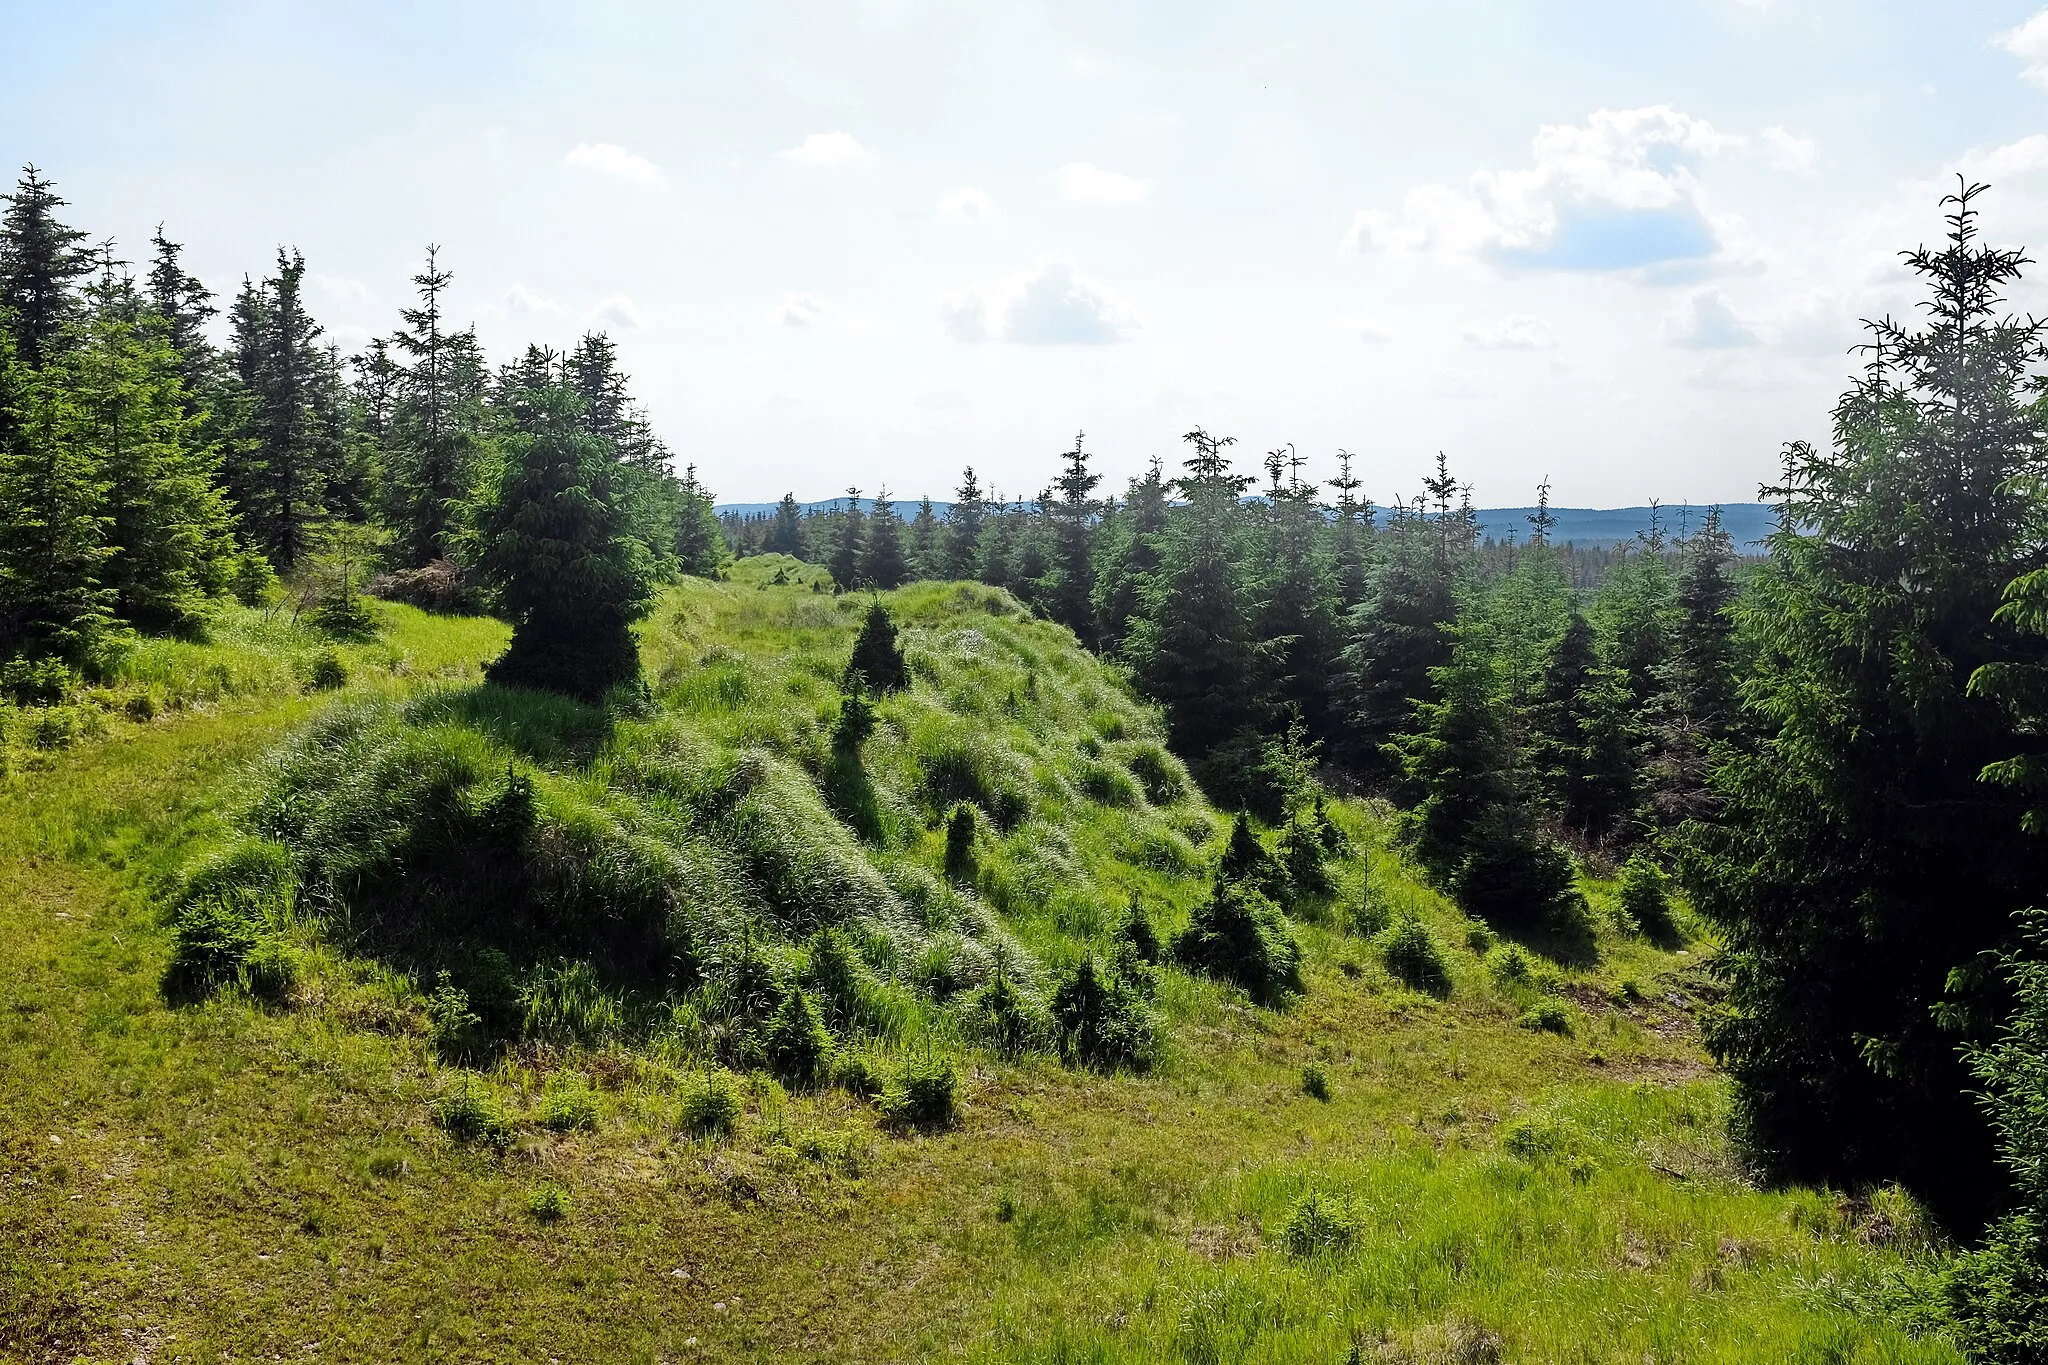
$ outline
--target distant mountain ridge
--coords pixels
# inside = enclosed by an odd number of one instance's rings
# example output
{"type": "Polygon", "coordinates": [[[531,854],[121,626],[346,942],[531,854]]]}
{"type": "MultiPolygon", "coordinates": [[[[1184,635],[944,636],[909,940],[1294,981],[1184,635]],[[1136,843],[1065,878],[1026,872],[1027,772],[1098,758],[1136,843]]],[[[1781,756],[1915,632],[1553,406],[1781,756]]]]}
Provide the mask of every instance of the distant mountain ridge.
{"type": "MultiPolygon", "coordinates": [[[[1633,540],[1650,526],[1652,511],[1647,505],[1608,509],[1552,507],[1549,512],[1557,520],[1551,538],[1585,547],[1606,546],[1633,540]]],[[[1762,503],[1718,503],[1722,521],[1739,553],[1758,553],[1774,528],[1775,506],[1762,503]]],[[[1482,538],[1527,542],[1534,506],[1477,509],[1482,538]]],[[[1697,529],[1710,505],[1663,506],[1656,510],[1658,522],[1668,540],[1697,529]]],[[[778,503],[719,503],[716,511],[744,516],[775,512],[778,503]]],[[[798,504],[805,513],[845,510],[849,499],[843,497],[798,504]]],[[[916,514],[917,500],[891,502],[898,515],[907,519],[916,514]]],[[[943,520],[950,512],[951,503],[933,502],[934,513],[943,520]]],[[[873,499],[859,499],[863,512],[872,511],[873,499]]]]}

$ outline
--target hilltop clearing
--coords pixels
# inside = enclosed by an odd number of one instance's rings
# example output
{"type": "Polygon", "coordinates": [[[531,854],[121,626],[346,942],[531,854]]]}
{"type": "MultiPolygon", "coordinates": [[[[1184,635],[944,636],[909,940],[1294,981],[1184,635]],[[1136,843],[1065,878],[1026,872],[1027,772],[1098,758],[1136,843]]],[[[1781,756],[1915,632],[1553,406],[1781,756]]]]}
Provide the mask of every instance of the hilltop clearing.
{"type": "Polygon", "coordinates": [[[1920,1292],[1940,1251],[1905,1197],[1757,1188],[1731,1152],[1727,1095],[1693,1035],[1711,946],[1682,904],[1662,937],[1629,920],[1618,882],[1583,878],[1589,936],[1561,959],[1497,935],[1441,898],[1392,846],[1384,807],[1332,799],[1246,849],[1164,746],[1161,720],[1067,633],[980,584],[922,584],[873,598],[822,592],[812,567],[771,555],[665,591],[639,632],[648,691],[590,707],[481,683],[506,634],[496,623],[380,605],[374,639],[340,647],[252,613],[66,712],[11,717],[12,770],[0,795],[0,1358],[32,1360],[1192,1360],[1953,1361],[1892,1308],[1920,1292]],[[876,599],[897,626],[904,685],[846,669],[876,599]],[[1215,894],[1226,853],[1257,892],[1215,894]]]}

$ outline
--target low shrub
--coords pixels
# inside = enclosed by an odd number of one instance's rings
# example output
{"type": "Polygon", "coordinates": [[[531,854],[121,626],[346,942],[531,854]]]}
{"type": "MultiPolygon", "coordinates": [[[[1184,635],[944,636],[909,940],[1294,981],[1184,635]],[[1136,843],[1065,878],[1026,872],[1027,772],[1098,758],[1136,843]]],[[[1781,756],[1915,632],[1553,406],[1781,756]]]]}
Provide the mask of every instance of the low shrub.
{"type": "Polygon", "coordinates": [[[53,658],[34,658],[14,657],[0,664],[0,695],[21,706],[51,706],[62,702],[79,684],[78,676],[63,661],[53,658]]]}
{"type": "Polygon", "coordinates": [[[1567,1036],[1573,1035],[1574,1030],[1573,1018],[1569,1007],[1556,998],[1545,998],[1534,1003],[1523,1013],[1518,1022],[1522,1028],[1567,1036]]]}
{"type": "Polygon", "coordinates": [[[1264,894],[1248,884],[1219,880],[1214,893],[1197,908],[1189,925],[1174,941],[1173,956],[1185,966],[1242,985],[1259,1004],[1276,1005],[1303,988],[1300,974],[1301,950],[1283,913],[1264,894]]]}
{"type": "Polygon", "coordinates": [[[957,1075],[951,1060],[939,1053],[921,1052],[907,1057],[892,1073],[877,1102],[884,1116],[893,1123],[924,1129],[935,1129],[950,1125],[955,1115],[957,1075]]]}
{"type": "Polygon", "coordinates": [[[874,1101],[883,1093],[889,1081],[890,1069],[882,1057],[871,1049],[842,1047],[834,1051],[830,1066],[830,1079],[834,1085],[863,1100],[874,1101]]]}
{"type": "Polygon", "coordinates": [[[1118,926],[1117,935],[1120,942],[1128,946],[1132,955],[1138,960],[1149,965],[1159,965],[1165,960],[1165,947],[1141,900],[1134,896],[1126,915],[1118,926]]]}
{"type": "Polygon", "coordinates": [[[1311,1063],[1303,1066],[1300,1077],[1300,1084],[1303,1095],[1326,1103],[1331,1100],[1333,1092],[1327,1073],[1319,1064],[1311,1063]]]}
{"type": "Polygon", "coordinates": [[[484,1041],[482,1019],[471,1009],[469,993],[453,983],[450,973],[444,970],[438,974],[436,988],[427,995],[424,1005],[430,1041],[443,1058],[450,1060],[468,1059],[480,1049],[484,1041]]]}
{"type": "Polygon", "coordinates": [[[1041,1046],[1048,1030],[1046,1017],[1011,981],[1009,973],[999,967],[988,982],[972,995],[966,1011],[970,1032],[979,1040],[1005,1053],[1015,1054],[1033,1050],[1041,1046]]]}
{"type": "Polygon", "coordinates": [[[1626,926],[1655,940],[1667,941],[1675,937],[1676,929],[1671,913],[1667,876],[1651,857],[1639,850],[1621,868],[1619,904],[1626,926]]]}
{"type": "Polygon", "coordinates": [[[291,988],[290,961],[277,938],[292,914],[297,878],[290,852],[281,845],[262,839],[243,839],[197,867],[186,878],[168,913],[174,948],[163,982],[167,994],[176,999],[194,999],[229,985],[242,984],[258,995],[280,998],[291,988]]]}
{"type": "Polygon", "coordinates": [[[337,651],[330,648],[323,651],[314,658],[308,670],[308,686],[313,690],[319,691],[338,690],[347,683],[349,675],[347,667],[337,651]]]}
{"type": "Polygon", "coordinates": [[[1452,988],[1452,980],[1447,961],[1432,932],[1419,918],[1408,916],[1401,919],[1384,932],[1379,943],[1380,956],[1390,974],[1412,989],[1440,997],[1448,996],[1452,988]]]}
{"type": "Polygon", "coordinates": [[[1535,970],[1531,956],[1519,944],[1505,943],[1498,946],[1487,955],[1486,964],[1489,973],[1497,983],[1510,986],[1526,986],[1534,980],[1535,970]]]}
{"type": "Polygon", "coordinates": [[[457,1143],[485,1146],[501,1150],[510,1145],[514,1128],[494,1094],[471,1073],[463,1073],[459,1081],[436,1100],[433,1110],[434,1121],[457,1143]]]}
{"type": "Polygon", "coordinates": [[[552,1223],[566,1216],[568,1209],[568,1198],[565,1190],[558,1184],[552,1181],[543,1181],[530,1190],[527,1201],[527,1209],[531,1216],[544,1223],[552,1223]]]}
{"type": "Polygon", "coordinates": [[[1491,951],[1497,940],[1496,936],[1488,926],[1480,923],[1475,923],[1468,926],[1466,933],[1466,943],[1469,950],[1483,958],[1491,951]]]}
{"type": "Polygon", "coordinates": [[[800,987],[790,990],[768,1024],[762,1039],[765,1058],[776,1076],[788,1083],[805,1086],[815,1085],[825,1077],[833,1049],[833,1040],[808,993],[800,987]]]}
{"type": "Polygon", "coordinates": [[[740,1109],[740,1097],[737,1085],[729,1072],[714,1069],[688,1077],[680,1089],[679,1123],[687,1132],[700,1137],[728,1135],[735,1126],[740,1109]]]}
{"type": "Polygon", "coordinates": [[[1585,901],[1578,889],[1571,856],[1561,845],[1541,837],[1521,814],[1505,805],[1492,808],[1470,835],[1467,855],[1453,878],[1454,896],[1469,913],[1495,924],[1540,929],[1579,937],[1589,934],[1585,901]]]}
{"type": "Polygon", "coordinates": [[[1245,813],[1241,811],[1235,816],[1217,874],[1219,882],[1247,884],[1276,902],[1285,898],[1288,886],[1287,874],[1256,836],[1245,813]]]}
{"type": "Polygon", "coordinates": [[[1086,953],[1058,985],[1050,1008],[1062,1052],[1070,1061],[1092,1066],[1144,1068],[1151,1061],[1160,1040],[1159,1019],[1140,993],[1127,981],[1109,969],[1092,953],[1086,953]]]}
{"type": "Polygon", "coordinates": [[[568,1073],[555,1073],[544,1090],[541,1106],[541,1121],[549,1130],[560,1133],[590,1130],[596,1126],[598,1110],[596,1098],[589,1086],[580,1076],[568,1073]]]}
{"type": "Polygon", "coordinates": [[[1290,1208],[1280,1232],[1280,1243],[1287,1254],[1298,1259],[1304,1259],[1341,1250],[1351,1245],[1357,1234],[1357,1219],[1347,1204],[1331,1196],[1312,1190],[1299,1197],[1290,1208]]]}

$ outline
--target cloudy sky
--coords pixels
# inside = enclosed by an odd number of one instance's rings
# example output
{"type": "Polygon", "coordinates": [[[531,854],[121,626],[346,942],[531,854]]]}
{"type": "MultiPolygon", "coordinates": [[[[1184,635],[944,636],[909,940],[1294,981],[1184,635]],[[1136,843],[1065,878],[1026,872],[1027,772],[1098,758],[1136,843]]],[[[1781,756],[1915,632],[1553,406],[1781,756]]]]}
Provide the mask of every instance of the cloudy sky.
{"type": "MultiPolygon", "coordinates": [[[[1490,506],[1526,502],[1545,474],[1568,506],[1750,500],[1790,437],[1823,438],[1859,317],[1912,307],[1895,252],[1941,232],[1937,202],[1958,169],[1985,180],[1988,235],[2048,250],[2048,15],[2035,0],[1435,0],[1425,3],[940,4],[921,0],[724,4],[216,4],[0,1],[0,157],[53,176],[77,224],[141,257],[157,221],[221,293],[292,243],[307,255],[318,313],[346,350],[392,327],[428,241],[455,273],[454,309],[501,359],[531,339],[566,346],[587,327],[611,331],[664,437],[727,500],[830,496],[849,484],[943,497],[969,461],[1009,494],[1038,488],[1079,427],[1118,483],[1196,424],[1237,437],[1247,458],[1291,441],[1319,468],[1352,449],[1376,498],[1411,492],[1439,448],[1490,506]]],[[[2030,285],[2014,302],[2048,312],[2048,291],[2030,285]]]]}

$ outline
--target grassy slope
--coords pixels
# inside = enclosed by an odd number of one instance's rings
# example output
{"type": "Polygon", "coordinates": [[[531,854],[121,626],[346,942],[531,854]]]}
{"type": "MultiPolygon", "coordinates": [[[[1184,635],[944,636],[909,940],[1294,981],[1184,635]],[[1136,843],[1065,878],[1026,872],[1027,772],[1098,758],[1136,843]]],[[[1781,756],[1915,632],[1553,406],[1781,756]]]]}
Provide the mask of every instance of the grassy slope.
{"type": "MultiPolygon", "coordinates": [[[[151,896],[220,831],[234,774],[316,709],[290,669],[257,666],[304,641],[254,644],[222,700],[143,724],[113,718],[103,740],[15,765],[0,807],[0,1359],[399,1359],[830,1359],[1271,1360],[1484,1359],[1488,1331],[1514,1360],[1951,1360],[1946,1346],[1910,1339],[1870,1308],[1928,1258],[1897,1200],[1862,1206],[1819,1191],[1761,1192],[1743,1183],[1726,1147],[1722,1085],[1705,1070],[1685,1018],[1690,959],[1603,934],[1600,967],[1551,975],[1578,1015],[1572,1039],[1515,1027],[1535,987],[1498,986],[1464,945],[1466,924],[1385,850],[1383,821],[1363,806],[1339,811],[1388,899],[1421,912],[1451,951],[1456,990],[1443,1002],[1397,987],[1360,937],[1304,925],[1309,995],[1279,1015],[1174,971],[1161,983],[1174,1043],[1152,1076],[1110,1078],[975,1057],[956,1129],[933,1137],[892,1137],[840,1092],[790,1098],[762,1087],[729,1142],[695,1143],[674,1130],[672,1096],[603,1052],[576,1059],[606,1087],[595,1132],[557,1136],[529,1124],[503,1158],[451,1145],[426,1118],[440,1071],[419,1033],[409,985],[311,947],[306,987],[290,1011],[267,1012],[236,996],[174,1011],[156,990],[168,947],[151,896]],[[1290,1208],[1310,1188],[1350,1212],[1352,1244],[1303,1259],[1280,1245],[1290,1208]],[[527,1213],[528,1194],[544,1179],[568,1191],[568,1216],[542,1224],[527,1213]],[[1300,1068],[1315,1061],[1332,1077],[1329,1103],[1301,1094],[1300,1068]]],[[[760,565],[734,585],[695,585],[667,598],[646,632],[651,675],[666,703],[714,733],[798,750],[812,743],[854,616],[798,587],[765,586],[760,565]]],[[[1130,864],[1131,814],[1080,800],[1061,807],[1073,886],[1046,888],[1029,824],[993,856],[1016,888],[1008,927],[1040,956],[1055,959],[1100,925],[1102,903],[1141,889],[1177,923],[1200,879],[1130,864]]],[[[383,642],[349,654],[356,692],[464,675],[503,638],[488,622],[440,622],[394,608],[383,642]]],[[[870,746],[879,786],[906,771],[939,669],[870,746]]],[[[898,599],[914,646],[987,613],[928,586],[898,599]]],[[[1100,684],[1047,626],[993,623],[1032,642],[1075,697],[1100,684]]],[[[904,820],[905,856],[933,857],[935,837],[904,820]]],[[[535,1073],[512,1066],[498,1080],[529,1107],[535,1073]]],[[[1342,868],[1349,903],[1366,870],[1342,868]]]]}

